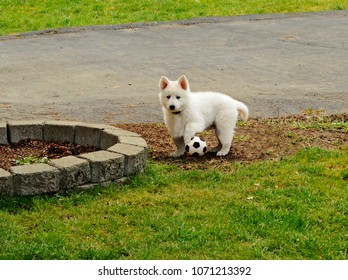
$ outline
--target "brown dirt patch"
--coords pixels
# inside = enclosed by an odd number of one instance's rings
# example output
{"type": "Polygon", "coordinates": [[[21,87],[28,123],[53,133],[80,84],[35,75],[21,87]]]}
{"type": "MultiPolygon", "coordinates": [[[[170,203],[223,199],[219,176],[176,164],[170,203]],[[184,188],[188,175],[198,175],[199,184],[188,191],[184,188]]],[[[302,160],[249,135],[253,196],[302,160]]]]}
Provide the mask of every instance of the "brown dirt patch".
{"type": "Polygon", "coordinates": [[[15,160],[24,157],[33,156],[41,158],[42,157],[46,157],[50,159],[57,159],[65,156],[74,155],[96,151],[96,147],[91,147],[68,143],[50,143],[38,140],[33,140],[27,139],[21,141],[18,143],[13,143],[9,145],[0,145],[0,168],[7,170],[9,170],[11,166],[15,165],[15,160]]]}
{"type": "MultiPolygon", "coordinates": [[[[216,165],[221,167],[224,163],[237,162],[249,162],[261,160],[278,160],[285,156],[292,155],[302,148],[309,147],[321,147],[326,149],[341,148],[348,145],[348,134],[340,128],[334,130],[330,129],[308,128],[305,129],[294,126],[294,123],[301,123],[305,126],[315,122],[315,117],[302,116],[277,119],[253,119],[249,120],[245,123],[238,123],[231,151],[226,157],[216,157],[215,154],[209,152],[200,158],[196,158],[188,156],[178,159],[169,158],[169,154],[175,150],[173,142],[164,124],[117,124],[118,127],[140,134],[147,142],[149,146],[149,157],[155,160],[170,163],[178,163],[185,169],[202,164],[216,165]]],[[[207,142],[208,148],[214,147],[217,143],[213,129],[199,135],[207,142]]],[[[337,116],[327,116],[325,122],[333,122],[337,121],[342,122],[348,122],[348,115],[344,114],[337,116]]]]}
{"type": "MultiPolygon", "coordinates": [[[[226,157],[217,157],[212,153],[208,153],[199,158],[187,156],[177,159],[169,157],[169,154],[175,150],[173,142],[167,131],[165,125],[161,123],[157,124],[150,123],[138,124],[116,124],[115,126],[137,133],[143,137],[147,142],[149,147],[149,157],[156,161],[158,161],[179,165],[186,170],[193,167],[204,168],[207,163],[211,166],[215,166],[220,168],[231,162],[251,162],[261,160],[278,160],[285,156],[292,155],[296,153],[299,149],[307,147],[321,147],[326,149],[341,148],[348,145],[348,134],[339,125],[336,129],[316,127],[316,124],[348,123],[348,114],[340,114],[342,115],[325,116],[325,118],[316,116],[302,116],[285,118],[269,119],[253,119],[249,120],[245,123],[239,122],[236,131],[231,151],[226,157]],[[306,128],[312,126],[316,128],[306,128]]],[[[41,141],[25,140],[17,144],[5,145],[0,145],[0,168],[8,170],[13,164],[15,159],[31,155],[41,157],[46,157],[54,159],[69,155],[74,155],[94,151],[95,147],[87,147],[66,143],[46,143],[41,141]]],[[[217,143],[213,130],[209,130],[200,135],[207,143],[208,147],[214,147],[217,143]]]]}

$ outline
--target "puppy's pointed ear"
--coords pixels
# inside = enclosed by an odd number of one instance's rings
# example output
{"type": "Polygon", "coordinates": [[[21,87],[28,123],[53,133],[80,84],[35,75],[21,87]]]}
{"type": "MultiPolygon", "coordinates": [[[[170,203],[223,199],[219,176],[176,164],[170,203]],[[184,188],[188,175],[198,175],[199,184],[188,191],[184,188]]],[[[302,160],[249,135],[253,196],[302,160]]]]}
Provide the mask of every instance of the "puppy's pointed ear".
{"type": "Polygon", "coordinates": [[[163,76],[162,76],[159,82],[159,86],[161,90],[162,90],[166,89],[169,84],[169,81],[167,77],[163,76]]]}
{"type": "Polygon", "coordinates": [[[179,78],[178,82],[181,88],[186,91],[189,90],[189,84],[187,79],[185,75],[183,75],[179,78]]]}

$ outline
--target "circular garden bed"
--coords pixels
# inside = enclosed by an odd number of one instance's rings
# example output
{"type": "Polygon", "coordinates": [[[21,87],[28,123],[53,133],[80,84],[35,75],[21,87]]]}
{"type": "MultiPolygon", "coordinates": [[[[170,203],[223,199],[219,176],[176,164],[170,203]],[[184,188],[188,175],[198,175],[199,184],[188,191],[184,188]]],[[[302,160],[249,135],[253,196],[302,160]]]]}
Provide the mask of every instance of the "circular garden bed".
{"type": "Polygon", "coordinates": [[[53,121],[9,121],[0,123],[0,145],[6,145],[23,142],[23,140],[30,139],[52,143],[69,143],[73,146],[88,147],[93,147],[91,151],[86,150],[79,154],[72,153],[62,157],[50,160],[46,163],[38,163],[27,165],[13,166],[6,169],[0,167],[0,196],[32,195],[54,193],[65,193],[70,191],[83,190],[99,185],[104,185],[114,182],[122,182],[132,174],[144,171],[147,155],[147,142],[136,133],[121,129],[113,126],[75,122],[53,121]]]}

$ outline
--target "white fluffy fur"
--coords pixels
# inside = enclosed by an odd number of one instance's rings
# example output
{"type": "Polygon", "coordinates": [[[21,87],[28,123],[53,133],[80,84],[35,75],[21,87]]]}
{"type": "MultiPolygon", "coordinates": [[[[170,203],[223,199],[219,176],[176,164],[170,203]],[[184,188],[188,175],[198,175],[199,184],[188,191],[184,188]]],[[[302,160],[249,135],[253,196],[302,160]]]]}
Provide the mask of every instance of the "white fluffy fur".
{"type": "Polygon", "coordinates": [[[243,103],[235,100],[229,96],[216,92],[190,92],[189,84],[185,76],[181,76],[177,81],[171,81],[166,77],[162,76],[160,80],[159,85],[161,91],[159,95],[162,106],[164,117],[164,121],[178,149],[171,155],[177,157],[182,156],[185,151],[185,144],[189,143],[192,137],[212,126],[216,128],[216,135],[220,143],[212,151],[217,152],[217,156],[223,156],[228,154],[232,143],[235,128],[238,117],[238,111],[241,115],[241,118],[246,121],[249,113],[247,106],[243,103]]]}

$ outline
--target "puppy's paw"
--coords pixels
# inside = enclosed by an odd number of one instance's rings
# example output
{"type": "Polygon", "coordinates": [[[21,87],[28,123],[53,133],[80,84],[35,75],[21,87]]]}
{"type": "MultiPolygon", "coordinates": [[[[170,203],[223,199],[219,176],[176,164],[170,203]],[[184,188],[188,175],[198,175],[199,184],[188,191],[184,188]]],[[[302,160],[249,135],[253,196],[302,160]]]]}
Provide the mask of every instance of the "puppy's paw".
{"type": "Polygon", "coordinates": [[[219,156],[226,156],[227,155],[229,151],[225,151],[219,150],[221,151],[218,151],[216,155],[219,156]]]}
{"type": "Polygon", "coordinates": [[[184,152],[176,151],[172,153],[171,152],[170,157],[176,158],[180,157],[184,155],[184,152]]]}

